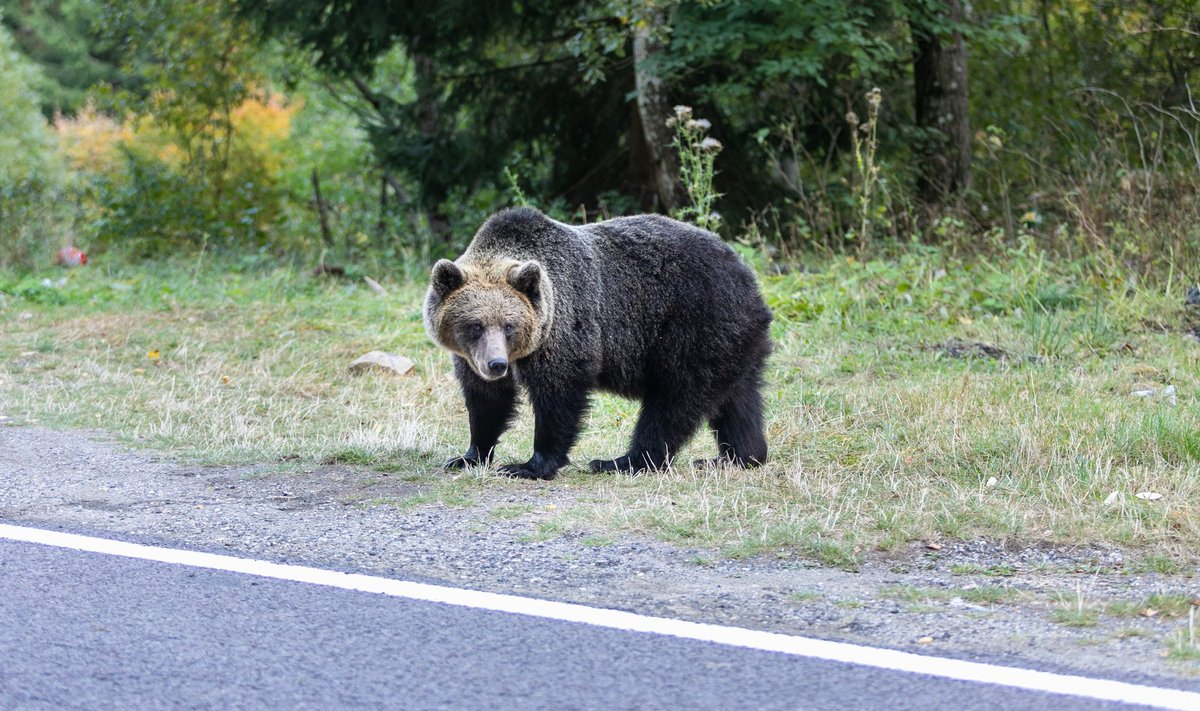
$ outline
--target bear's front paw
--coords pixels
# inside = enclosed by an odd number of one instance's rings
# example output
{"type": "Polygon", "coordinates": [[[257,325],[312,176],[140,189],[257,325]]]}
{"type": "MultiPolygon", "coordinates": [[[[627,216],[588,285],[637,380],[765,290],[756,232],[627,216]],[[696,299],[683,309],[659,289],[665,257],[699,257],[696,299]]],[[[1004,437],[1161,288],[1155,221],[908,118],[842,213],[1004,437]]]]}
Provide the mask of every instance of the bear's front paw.
{"type": "Polygon", "coordinates": [[[485,465],[488,463],[488,459],[484,457],[480,457],[477,446],[471,446],[463,455],[449,459],[443,464],[443,468],[448,469],[460,469],[472,466],[485,465]]]}
{"type": "Polygon", "coordinates": [[[616,459],[606,460],[597,459],[590,461],[589,468],[594,472],[608,472],[619,471],[632,473],[632,469],[628,456],[624,456],[616,459]]]}
{"type": "Polygon", "coordinates": [[[624,455],[615,459],[609,460],[591,460],[590,469],[595,472],[618,472],[628,474],[639,474],[648,470],[661,468],[663,466],[654,463],[645,455],[624,455]]]}
{"type": "Polygon", "coordinates": [[[545,455],[535,452],[528,462],[520,464],[515,463],[502,466],[497,469],[503,475],[519,478],[547,480],[553,479],[561,466],[567,464],[569,460],[565,456],[560,458],[545,455]]]}

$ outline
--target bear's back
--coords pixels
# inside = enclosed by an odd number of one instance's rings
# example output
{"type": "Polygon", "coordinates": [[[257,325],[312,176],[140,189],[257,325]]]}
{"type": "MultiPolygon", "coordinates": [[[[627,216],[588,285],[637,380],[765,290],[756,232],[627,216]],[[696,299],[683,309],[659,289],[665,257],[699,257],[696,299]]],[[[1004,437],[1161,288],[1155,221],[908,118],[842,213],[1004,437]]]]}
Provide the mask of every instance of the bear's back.
{"type": "Polygon", "coordinates": [[[604,360],[599,384],[620,394],[639,395],[654,383],[665,379],[722,377],[728,367],[750,353],[760,351],[772,316],[760,296],[755,276],[731,248],[710,232],[659,215],[647,215],[615,219],[577,228],[594,250],[603,297],[595,309],[602,336],[604,360]]]}

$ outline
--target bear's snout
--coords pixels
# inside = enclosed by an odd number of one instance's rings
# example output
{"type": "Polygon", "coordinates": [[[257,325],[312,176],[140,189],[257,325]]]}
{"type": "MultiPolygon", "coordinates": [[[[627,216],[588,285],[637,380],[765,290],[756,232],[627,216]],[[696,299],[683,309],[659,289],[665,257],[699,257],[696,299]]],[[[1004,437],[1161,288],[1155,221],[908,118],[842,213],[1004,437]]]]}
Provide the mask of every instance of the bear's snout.
{"type": "Polygon", "coordinates": [[[486,380],[495,380],[503,377],[507,374],[509,367],[509,353],[507,340],[503,328],[488,328],[475,344],[472,350],[472,359],[474,368],[479,375],[486,380]]]}

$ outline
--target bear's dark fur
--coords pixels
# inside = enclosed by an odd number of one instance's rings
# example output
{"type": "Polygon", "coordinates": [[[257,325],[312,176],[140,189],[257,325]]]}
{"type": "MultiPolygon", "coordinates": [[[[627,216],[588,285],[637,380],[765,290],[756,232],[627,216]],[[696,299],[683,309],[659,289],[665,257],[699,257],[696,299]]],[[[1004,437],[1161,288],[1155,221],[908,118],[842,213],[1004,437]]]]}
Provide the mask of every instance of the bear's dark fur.
{"type": "Polygon", "coordinates": [[[767,448],[762,422],[761,377],[769,351],[770,314],[759,293],[754,274],[720,238],[699,228],[657,215],[626,217],[575,227],[557,222],[531,208],[503,210],[485,222],[458,261],[441,260],[435,265],[425,307],[425,324],[432,338],[452,353],[469,414],[471,442],[466,454],[446,462],[448,467],[485,463],[516,412],[519,385],[526,391],[535,415],[534,455],[528,462],[501,467],[507,475],[549,480],[566,463],[594,387],[643,402],[629,451],[616,459],[591,461],[593,470],[637,471],[665,466],[705,420],[716,434],[720,459],[747,467],[766,462],[767,448]]]}

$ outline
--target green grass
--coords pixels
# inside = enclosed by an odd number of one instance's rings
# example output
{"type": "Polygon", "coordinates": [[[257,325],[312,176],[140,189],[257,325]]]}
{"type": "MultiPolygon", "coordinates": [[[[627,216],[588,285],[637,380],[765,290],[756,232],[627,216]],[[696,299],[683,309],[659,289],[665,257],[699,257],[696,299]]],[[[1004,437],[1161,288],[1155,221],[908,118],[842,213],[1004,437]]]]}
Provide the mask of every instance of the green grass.
{"type": "Polygon", "coordinates": [[[1069,627],[1087,628],[1097,625],[1100,619],[1100,611],[1091,608],[1068,603],[1052,612],[1052,619],[1059,624],[1069,627]]]}
{"type": "Polygon", "coordinates": [[[552,520],[550,521],[544,521],[538,524],[533,532],[520,538],[523,542],[543,542],[555,539],[561,536],[569,530],[569,526],[560,521],[552,520]]]}
{"type": "Polygon", "coordinates": [[[951,573],[955,575],[981,575],[991,577],[1008,577],[1016,574],[1017,570],[1013,566],[1005,564],[996,564],[986,566],[974,563],[959,563],[951,565],[951,573]]]}
{"type": "MultiPolygon", "coordinates": [[[[491,494],[555,488],[574,495],[550,516],[559,530],[534,534],[552,537],[574,523],[602,537],[632,532],[739,557],[782,550],[852,571],[873,550],[892,550],[910,541],[984,537],[1117,546],[1129,552],[1130,569],[1175,573],[1194,567],[1200,519],[1200,345],[1183,331],[1196,318],[1182,307],[1184,285],[1140,286],[1098,267],[1052,263],[1021,249],[988,262],[964,260],[931,250],[915,250],[889,261],[827,260],[819,269],[763,278],[765,296],[775,311],[773,354],[764,389],[771,462],[758,470],[697,470],[688,462],[715,449],[703,431],[667,472],[636,477],[597,475],[573,465],[551,484],[511,481],[479,468],[448,475],[438,465],[467,445],[467,422],[448,358],[430,343],[421,326],[422,285],[380,279],[390,292],[384,299],[354,280],[332,281],[290,268],[240,272],[213,261],[142,268],[106,267],[101,258],[79,270],[23,276],[0,273],[0,413],[19,424],[105,429],[131,444],[159,449],[198,463],[331,462],[384,471],[422,486],[447,486],[436,501],[466,506],[491,494]],[[410,376],[352,375],[345,368],[353,358],[376,348],[406,355],[418,364],[410,376]],[[1177,398],[1131,396],[1131,392],[1174,385],[1177,398]],[[1139,491],[1162,494],[1155,501],[1136,497],[1139,491]]],[[[621,454],[637,414],[637,403],[600,394],[584,422],[575,461],[621,454]]],[[[532,419],[526,410],[499,450],[500,461],[525,460],[532,446],[532,419]]],[[[959,565],[955,574],[1011,575],[1015,570],[959,565]]]]}
{"type": "Polygon", "coordinates": [[[1116,617],[1155,617],[1171,619],[1187,617],[1193,606],[1193,602],[1196,598],[1191,595],[1175,593],[1155,593],[1137,602],[1125,601],[1120,601],[1109,604],[1105,610],[1108,615],[1116,617]]]}
{"type": "Polygon", "coordinates": [[[489,513],[492,517],[504,520],[519,518],[526,515],[534,510],[534,506],[522,504],[510,505],[501,506],[491,509],[489,513]]]}
{"type": "Polygon", "coordinates": [[[819,592],[808,590],[797,590],[788,594],[786,599],[791,602],[800,603],[811,602],[822,599],[823,595],[819,592]]]}
{"type": "Polygon", "coordinates": [[[927,603],[933,601],[949,601],[956,598],[976,604],[998,604],[1013,601],[1017,596],[1017,592],[1011,588],[1000,586],[979,586],[959,588],[926,588],[907,585],[886,587],[880,591],[882,595],[889,598],[911,603],[927,603]]]}

